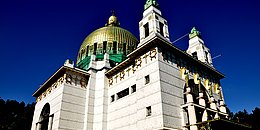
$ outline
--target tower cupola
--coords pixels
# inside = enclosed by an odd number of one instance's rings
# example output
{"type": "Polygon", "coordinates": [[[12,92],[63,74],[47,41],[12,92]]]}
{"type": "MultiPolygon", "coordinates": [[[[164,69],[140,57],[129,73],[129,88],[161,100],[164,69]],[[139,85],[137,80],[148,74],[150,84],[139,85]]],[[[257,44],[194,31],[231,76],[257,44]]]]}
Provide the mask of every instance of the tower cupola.
{"type": "Polygon", "coordinates": [[[210,51],[205,45],[203,40],[202,39],[201,32],[200,32],[194,27],[193,27],[189,35],[189,46],[187,50],[187,53],[191,55],[193,57],[201,61],[202,62],[203,62],[210,65],[210,66],[214,66],[212,64],[212,60],[211,56],[210,51]]]}
{"type": "Polygon", "coordinates": [[[150,39],[154,37],[160,37],[165,39],[169,41],[169,36],[168,25],[167,20],[164,19],[160,10],[159,9],[159,5],[157,1],[158,0],[147,0],[144,6],[143,18],[142,19],[139,23],[140,42],[139,46],[141,45],[150,39]]]}

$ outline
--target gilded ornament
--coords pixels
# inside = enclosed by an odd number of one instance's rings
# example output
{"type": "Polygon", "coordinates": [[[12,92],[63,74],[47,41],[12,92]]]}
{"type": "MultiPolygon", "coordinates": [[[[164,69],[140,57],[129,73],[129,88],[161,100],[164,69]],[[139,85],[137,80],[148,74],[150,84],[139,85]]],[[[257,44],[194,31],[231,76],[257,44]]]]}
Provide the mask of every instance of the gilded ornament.
{"type": "Polygon", "coordinates": [[[194,82],[195,84],[199,84],[200,82],[199,78],[199,74],[197,73],[195,73],[194,76],[194,82]]]}
{"type": "Polygon", "coordinates": [[[142,61],[141,57],[139,57],[139,58],[135,60],[136,68],[141,67],[142,61]]]}
{"type": "Polygon", "coordinates": [[[43,98],[46,97],[46,91],[42,93],[43,98]]]}
{"type": "Polygon", "coordinates": [[[151,62],[154,57],[156,60],[156,56],[157,52],[155,48],[150,51],[150,54],[151,62]]]}
{"type": "Polygon", "coordinates": [[[52,87],[49,87],[47,90],[48,93],[51,93],[52,89],[52,87]]]}
{"type": "Polygon", "coordinates": [[[86,88],[87,86],[85,81],[86,81],[83,77],[80,81],[80,84],[82,88],[86,88]]]}
{"type": "Polygon", "coordinates": [[[72,76],[68,74],[66,76],[66,83],[72,84],[72,76]]]}
{"type": "Polygon", "coordinates": [[[209,81],[207,78],[204,82],[204,85],[207,90],[210,88],[209,81]]]}
{"type": "Polygon", "coordinates": [[[120,71],[120,81],[124,79],[125,74],[123,70],[121,73],[120,71]]]}
{"type": "Polygon", "coordinates": [[[130,66],[126,71],[128,74],[128,78],[129,76],[129,74],[131,70],[130,66]]]}
{"type": "Polygon", "coordinates": [[[185,80],[185,76],[186,68],[185,67],[181,67],[180,72],[181,78],[185,80]]]}
{"type": "Polygon", "coordinates": [[[189,78],[189,76],[187,74],[185,77],[186,87],[189,87],[189,82],[188,84],[189,78]]]}
{"type": "Polygon", "coordinates": [[[143,57],[144,60],[145,58],[145,62],[147,65],[147,59],[148,55],[146,53],[143,57]]]}
{"type": "Polygon", "coordinates": [[[132,65],[132,70],[133,74],[134,74],[136,70],[135,65],[132,65]]]}
{"type": "Polygon", "coordinates": [[[112,86],[113,84],[113,77],[109,79],[109,86],[112,86]]]}
{"type": "Polygon", "coordinates": [[[117,84],[117,80],[118,76],[117,74],[114,78],[116,81],[117,84]]]}
{"type": "Polygon", "coordinates": [[[61,85],[63,83],[64,79],[63,77],[62,77],[58,79],[58,84],[61,85]]]}
{"type": "Polygon", "coordinates": [[[219,88],[219,85],[220,84],[216,83],[214,85],[214,91],[216,94],[217,88],[219,88]]]}

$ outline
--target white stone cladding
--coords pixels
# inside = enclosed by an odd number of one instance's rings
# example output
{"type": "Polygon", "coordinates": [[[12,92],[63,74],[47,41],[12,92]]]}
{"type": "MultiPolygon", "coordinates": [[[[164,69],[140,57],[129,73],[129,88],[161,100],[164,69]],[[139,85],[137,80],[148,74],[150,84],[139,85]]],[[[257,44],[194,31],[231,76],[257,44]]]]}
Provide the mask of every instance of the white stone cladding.
{"type": "Polygon", "coordinates": [[[196,36],[192,38],[189,41],[189,46],[187,50],[187,53],[191,55],[195,52],[196,52],[198,60],[200,60],[202,62],[210,65],[213,66],[212,61],[212,60],[209,48],[206,47],[203,40],[200,37],[196,36]]]}
{"type": "Polygon", "coordinates": [[[64,66],[59,69],[51,78],[47,80],[43,86],[39,90],[44,90],[44,88],[49,88],[38,96],[33,119],[32,126],[31,130],[36,130],[40,129],[40,117],[44,107],[47,103],[50,106],[49,121],[50,124],[48,130],[66,130],[70,129],[77,130],[82,130],[84,127],[85,110],[86,96],[85,76],[75,72],[71,70],[67,70],[67,67],[64,66]]]}
{"type": "MultiPolygon", "coordinates": [[[[60,69],[51,78],[56,80],[47,80],[45,84],[47,90],[37,98],[37,102],[32,126],[32,130],[37,130],[36,126],[43,108],[46,103],[50,103],[50,115],[53,115],[52,130],[130,130],[158,130],[163,129],[176,130],[183,129],[188,123],[192,123],[191,129],[198,129],[195,125],[201,117],[197,117],[196,112],[197,108],[203,106],[204,97],[200,96],[200,101],[197,105],[193,100],[199,99],[191,94],[186,95],[185,86],[187,82],[185,77],[188,73],[188,78],[195,83],[205,84],[205,88],[209,93],[212,92],[212,96],[210,99],[210,106],[204,112],[202,120],[207,122],[207,111],[215,112],[214,118],[226,116],[226,111],[221,88],[218,83],[210,84],[208,79],[202,78],[198,79],[198,75],[192,71],[192,66],[188,67],[187,54],[181,53],[187,57],[182,57],[176,52],[172,52],[170,47],[160,46],[162,42],[166,42],[159,38],[153,42],[143,45],[148,47],[148,44],[155,44],[144,49],[140,48],[135,52],[129,56],[130,58],[113,68],[110,67],[107,53],[103,61],[95,61],[95,56],[92,56],[89,70],[82,72],[74,67],[70,70],[66,70],[64,74],[60,75],[60,69]],[[185,96],[187,96],[187,102],[185,102],[185,96]],[[220,100],[220,104],[215,102],[220,100]],[[195,118],[190,118],[192,114],[195,118]],[[55,85],[48,84],[50,82],[55,85]]],[[[38,91],[44,88],[40,88],[38,91]]]]}
{"type": "Polygon", "coordinates": [[[147,60],[147,63],[145,63],[145,59],[143,59],[141,66],[133,73],[132,69],[129,73],[132,75],[126,77],[121,81],[119,81],[113,85],[109,87],[108,94],[110,97],[115,94],[136,84],[136,92],[130,94],[117,100],[113,101],[114,102],[109,101],[108,110],[108,130],[139,130],[158,129],[163,128],[162,108],[161,97],[160,81],[159,76],[159,68],[157,59],[150,60],[150,56],[147,60]],[[146,107],[148,107],[151,106],[152,113],[151,116],[146,116],[146,107]],[[145,84],[145,76],[149,75],[151,81],[147,84],[145,84]]]}
{"type": "Polygon", "coordinates": [[[159,58],[160,78],[160,82],[162,98],[161,103],[162,101],[163,117],[163,121],[164,127],[168,128],[177,129],[181,129],[182,127],[182,116],[181,114],[182,110],[180,107],[181,104],[184,104],[184,99],[183,97],[185,82],[180,76],[180,69],[178,68],[176,63],[166,62],[168,61],[163,60],[163,56],[162,53],[159,53],[159,58]]]}
{"type": "Polygon", "coordinates": [[[201,38],[197,36],[191,38],[189,42],[189,47],[186,53],[172,45],[169,39],[169,35],[167,22],[161,15],[161,11],[152,5],[143,12],[143,19],[139,22],[140,36],[140,43],[137,49],[130,53],[123,62],[119,63],[111,68],[108,54],[106,53],[103,60],[97,60],[95,55],[91,55],[89,67],[85,70],[74,67],[74,63],[69,60],[37,90],[34,94],[37,100],[31,130],[40,130],[37,124],[43,124],[40,118],[42,112],[46,104],[50,106],[48,130],[181,130],[195,130],[199,129],[198,123],[202,121],[207,121],[211,118],[222,118],[227,115],[220,81],[224,76],[211,66],[212,62],[211,56],[208,49],[201,38]],[[192,56],[195,51],[199,60],[195,60],[192,56]],[[147,23],[149,24],[148,29],[148,35],[145,29],[147,23]]]}
{"type": "Polygon", "coordinates": [[[138,45],[139,46],[140,46],[148,41],[154,37],[156,36],[154,35],[158,35],[163,38],[164,38],[169,41],[169,37],[168,24],[166,20],[162,17],[162,15],[161,11],[153,6],[151,6],[143,12],[143,16],[142,20],[139,23],[140,42],[138,45]],[[148,33],[150,34],[146,34],[146,30],[145,26],[148,25],[148,33]]]}
{"type": "Polygon", "coordinates": [[[51,112],[49,113],[54,115],[52,127],[53,130],[58,130],[60,122],[59,123],[61,110],[62,99],[62,95],[64,87],[64,85],[61,85],[56,89],[51,92],[53,93],[51,93],[39,102],[36,103],[34,113],[33,119],[32,126],[31,130],[35,130],[37,129],[36,126],[39,121],[41,112],[43,108],[46,103],[49,103],[51,107],[50,111],[51,112]]]}

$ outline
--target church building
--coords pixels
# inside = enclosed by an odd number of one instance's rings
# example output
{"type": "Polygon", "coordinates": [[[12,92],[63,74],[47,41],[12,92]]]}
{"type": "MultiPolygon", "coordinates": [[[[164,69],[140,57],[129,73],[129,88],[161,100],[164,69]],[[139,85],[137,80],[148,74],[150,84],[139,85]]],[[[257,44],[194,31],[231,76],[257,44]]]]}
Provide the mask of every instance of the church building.
{"type": "Polygon", "coordinates": [[[218,124],[228,123],[228,115],[220,80],[224,78],[223,74],[216,70],[213,66],[210,50],[206,46],[199,31],[194,27],[189,34],[189,46],[187,50],[183,51],[176,47],[170,40],[167,21],[163,16],[158,4],[157,0],[147,0],[144,6],[143,18],[139,23],[140,40],[138,39],[130,32],[120,27],[117,17],[113,14],[109,18],[105,26],[94,31],[86,37],[79,49],[76,63],[69,59],[32,94],[36,99],[36,103],[31,130],[194,130],[219,129],[228,128],[228,125],[222,127],[218,124]]]}

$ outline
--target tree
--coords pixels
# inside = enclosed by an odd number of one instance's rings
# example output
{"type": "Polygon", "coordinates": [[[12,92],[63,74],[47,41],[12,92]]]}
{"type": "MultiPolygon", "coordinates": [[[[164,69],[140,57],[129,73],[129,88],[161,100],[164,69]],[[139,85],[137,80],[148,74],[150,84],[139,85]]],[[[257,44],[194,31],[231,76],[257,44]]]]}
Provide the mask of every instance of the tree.
{"type": "Polygon", "coordinates": [[[35,103],[33,103],[25,105],[25,103],[24,102],[20,102],[20,103],[14,100],[8,100],[4,101],[4,100],[0,98],[0,130],[28,130],[31,128],[31,124],[33,116],[34,109],[35,103]]]}
{"type": "Polygon", "coordinates": [[[259,108],[255,108],[252,112],[252,126],[254,130],[260,130],[260,109],[259,108]]]}
{"type": "Polygon", "coordinates": [[[241,123],[247,125],[251,126],[253,129],[254,130],[260,130],[260,110],[257,106],[252,112],[250,115],[245,109],[243,111],[239,111],[232,116],[231,117],[233,118],[231,118],[233,121],[241,123]]]}

